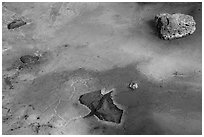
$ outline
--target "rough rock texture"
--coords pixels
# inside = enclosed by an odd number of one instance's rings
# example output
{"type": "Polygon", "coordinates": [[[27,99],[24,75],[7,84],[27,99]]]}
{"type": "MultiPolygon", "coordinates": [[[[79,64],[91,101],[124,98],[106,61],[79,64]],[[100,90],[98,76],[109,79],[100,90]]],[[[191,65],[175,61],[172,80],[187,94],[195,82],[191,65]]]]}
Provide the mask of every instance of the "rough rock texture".
{"type": "Polygon", "coordinates": [[[195,24],[196,26],[196,24],[192,16],[179,13],[171,14],[166,13],[162,13],[155,16],[155,20],[157,29],[159,33],[160,38],[167,40],[171,40],[172,39],[184,37],[184,36],[192,34],[196,29],[195,24]]]}
{"type": "Polygon", "coordinates": [[[85,94],[80,96],[79,100],[81,104],[85,105],[92,111],[86,116],[84,117],[89,117],[94,115],[98,117],[101,120],[110,122],[117,123],[117,124],[121,122],[121,118],[123,113],[123,110],[119,109],[113,102],[113,101],[111,97],[111,93],[113,92],[110,92],[104,95],[101,94],[101,91],[93,91],[95,92],[87,93],[85,94]]]}

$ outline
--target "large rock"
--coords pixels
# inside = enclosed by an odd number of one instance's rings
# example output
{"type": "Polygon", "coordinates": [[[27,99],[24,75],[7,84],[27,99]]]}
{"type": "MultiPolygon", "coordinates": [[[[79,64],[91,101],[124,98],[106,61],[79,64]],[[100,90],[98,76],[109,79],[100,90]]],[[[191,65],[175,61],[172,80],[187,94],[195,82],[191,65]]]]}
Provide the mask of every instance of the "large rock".
{"type": "Polygon", "coordinates": [[[171,14],[166,13],[162,13],[155,16],[155,20],[157,29],[159,33],[160,38],[167,40],[171,40],[172,39],[184,37],[184,36],[192,34],[196,29],[195,24],[196,26],[196,23],[193,18],[192,16],[179,13],[171,14]]]}

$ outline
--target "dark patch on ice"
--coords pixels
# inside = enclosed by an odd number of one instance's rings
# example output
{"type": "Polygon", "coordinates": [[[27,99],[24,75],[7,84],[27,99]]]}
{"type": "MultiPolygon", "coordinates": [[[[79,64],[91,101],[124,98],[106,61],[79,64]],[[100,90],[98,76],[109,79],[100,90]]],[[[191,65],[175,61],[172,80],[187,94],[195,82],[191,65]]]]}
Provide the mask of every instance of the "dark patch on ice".
{"type": "Polygon", "coordinates": [[[104,95],[101,94],[100,89],[99,91],[95,91],[90,93],[86,93],[86,94],[80,96],[79,100],[81,104],[85,105],[92,111],[89,114],[84,117],[85,118],[95,115],[97,117],[101,120],[111,122],[117,123],[117,124],[121,122],[121,118],[123,113],[123,110],[120,109],[114,104],[112,99],[111,96],[112,91],[104,95]]]}
{"type": "Polygon", "coordinates": [[[26,64],[34,64],[38,62],[39,58],[38,56],[25,55],[20,57],[21,62],[25,63],[26,64]]]}
{"type": "Polygon", "coordinates": [[[13,89],[13,86],[11,78],[12,79],[11,77],[5,77],[4,80],[5,84],[8,85],[9,89],[13,89]]]}
{"type": "Polygon", "coordinates": [[[26,25],[26,22],[21,19],[15,19],[7,25],[8,30],[9,29],[13,29],[18,28],[24,25],[26,25]]]}

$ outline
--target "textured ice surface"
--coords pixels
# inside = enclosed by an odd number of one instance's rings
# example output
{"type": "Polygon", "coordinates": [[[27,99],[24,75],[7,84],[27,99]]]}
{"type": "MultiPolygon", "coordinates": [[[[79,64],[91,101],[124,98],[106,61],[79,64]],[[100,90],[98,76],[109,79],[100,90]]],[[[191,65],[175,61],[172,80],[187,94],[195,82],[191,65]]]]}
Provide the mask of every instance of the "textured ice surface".
{"type": "Polygon", "coordinates": [[[39,3],[31,2],[27,3],[3,2],[2,5],[2,80],[2,128],[3,134],[47,134],[156,134],[201,134],[202,124],[201,120],[202,118],[202,50],[202,3],[72,3],[61,2],[47,3],[39,3]],[[158,13],[180,13],[192,16],[196,23],[196,31],[191,35],[178,39],[167,41],[160,39],[156,33],[154,18],[158,13]],[[119,121],[120,114],[116,117],[111,114],[112,117],[105,116],[100,116],[106,112],[111,112],[115,106],[111,105],[111,101],[106,90],[98,93],[103,98],[98,108],[99,116],[102,119],[114,120],[115,122],[109,122],[102,120],[94,116],[83,118],[90,113],[90,109],[80,103],[79,99],[81,95],[85,95],[102,89],[115,89],[111,94],[112,101],[119,109],[124,110],[122,115],[121,122],[117,124],[110,124],[119,121]],[[15,19],[22,18],[27,24],[14,29],[8,29],[7,25],[15,19]],[[139,87],[133,92],[127,85],[132,81],[137,81],[139,87]],[[40,60],[36,59],[28,58],[22,62],[20,58],[25,55],[38,56],[40,60]]]}

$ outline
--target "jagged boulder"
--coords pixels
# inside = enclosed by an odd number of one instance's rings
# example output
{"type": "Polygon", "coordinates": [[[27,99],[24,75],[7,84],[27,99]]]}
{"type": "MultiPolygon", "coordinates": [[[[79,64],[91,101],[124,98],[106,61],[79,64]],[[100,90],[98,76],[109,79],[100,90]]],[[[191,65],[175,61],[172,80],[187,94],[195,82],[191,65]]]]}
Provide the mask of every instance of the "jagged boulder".
{"type": "Polygon", "coordinates": [[[172,14],[166,13],[162,13],[155,16],[155,18],[156,25],[160,38],[161,38],[165,40],[169,40],[177,38],[179,38],[183,37],[187,35],[193,34],[196,29],[195,24],[196,26],[196,23],[193,18],[192,16],[179,13],[172,14]]]}

